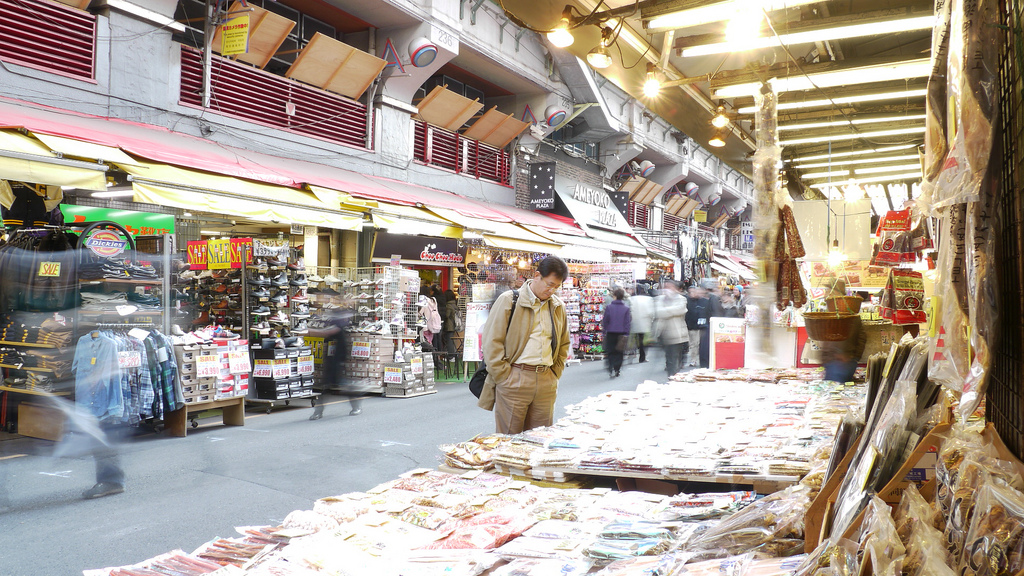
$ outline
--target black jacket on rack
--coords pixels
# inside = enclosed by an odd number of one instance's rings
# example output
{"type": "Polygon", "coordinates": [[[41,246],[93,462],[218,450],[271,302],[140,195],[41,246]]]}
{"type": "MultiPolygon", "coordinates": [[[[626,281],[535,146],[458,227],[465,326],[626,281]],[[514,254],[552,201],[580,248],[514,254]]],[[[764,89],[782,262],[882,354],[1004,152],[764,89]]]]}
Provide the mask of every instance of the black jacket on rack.
{"type": "Polygon", "coordinates": [[[63,230],[20,230],[14,232],[8,242],[0,247],[0,305],[0,311],[5,312],[24,310],[49,311],[71,310],[77,306],[78,291],[77,254],[75,249],[78,244],[78,238],[74,233],[63,230]]]}

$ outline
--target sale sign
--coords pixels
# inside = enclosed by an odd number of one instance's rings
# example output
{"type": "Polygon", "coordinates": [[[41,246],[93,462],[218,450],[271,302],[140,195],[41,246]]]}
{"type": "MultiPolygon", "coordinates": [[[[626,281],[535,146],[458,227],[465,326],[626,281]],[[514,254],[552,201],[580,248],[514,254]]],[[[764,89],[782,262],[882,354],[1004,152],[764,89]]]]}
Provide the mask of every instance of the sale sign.
{"type": "Polygon", "coordinates": [[[246,247],[246,265],[253,263],[253,251],[254,247],[252,238],[232,238],[230,242],[231,256],[231,268],[240,268],[243,266],[242,257],[242,247],[246,247]]]}
{"type": "Polygon", "coordinates": [[[226,269],[232,267],[231,256],[231,239],[226,238],[211,240],[207,241],[208,251],[208,268],[212,270],[219,269],[226,269]]]}
{"type": "Polygon", "coordinates": [[[54,262],[41,262],[38,271],[38,276],[43,277],[59,277],[61,270],[61,262],[54,262]]]}
{"type": "Polygon", "coordinates": [[[206,241],[187,241],[187,260],[191,270],[203,270],[207,269],[208,250],[206,241]]]}

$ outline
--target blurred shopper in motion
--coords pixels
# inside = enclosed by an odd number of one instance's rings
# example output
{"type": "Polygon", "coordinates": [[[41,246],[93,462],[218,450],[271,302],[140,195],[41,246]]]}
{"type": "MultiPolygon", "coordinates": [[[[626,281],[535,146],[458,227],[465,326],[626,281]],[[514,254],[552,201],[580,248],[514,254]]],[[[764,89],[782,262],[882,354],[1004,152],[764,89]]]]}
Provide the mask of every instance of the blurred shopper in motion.
{"type": "Polygon", "coordinates": [[[825,368],[825,380],[843,383],[852,382],[859,362],[865,351],[867,336],[859,316],[854,319],[854,324],[849,335],[846,339],[838,341],[818,341],[817,343],[820,349],[822,362],[825,368]]]}
{"type": "Polygon", "coordinates": [[[654,313],[654,307],[652,299],[645,285],[638,284],[635,290],[635,294],[630,298],[628,303],[631,311],[632,326],[631,331],[635,336],[635,340],[639,355],[639,363],[645,363],[647,358],[646,349],[646,340],[653,329],[654,313]]]}
{"type": "Polygon", "coordinates": [[[606,308],[602,319],[603,339],[603,346],[605,351],[607,367],[610,377],[619,377],[622,365],[624,353],[628,346],[628,341],[631,330],[631,310],[624,301],[625,291],[620,286],[612,291],[613,300],[606,308]]]}
{"type": "Polygon", "coordinates": [[[687,299],[688,303],[688,310],[686,316],[686,324],[689,334],[689,342],[688,365],[692,367],[707,367],[708,362],[703,354],[705,337],[709,328],[709,320],[711,316],[711,302],[707,295],[707,290],[702,287],[696,286],[690,288],[687,299]]]}
{"type": "Polygon", "coordinates": [[[458,298],[454,291],[449,289],[444,292],[446,302],[442,322],[443,338],[444,350],[449,358],[454,358],[456,350],[455,343],[455,339],[456,333],[460,331],[458,325],[460,321],[458,298]]]}
{"type": "Polygon", "coordinates": [[[679,285],[674,281],[670,280],[665,283],[663,294],[659,296],[655,304],[657,323],[658,338],[662,345],[665,353],[666,371],[671,376],[679,372],[682,359],[684,346],[689,340],[686,323],[687,309],[687,300],[680,294],[679,285]]]}
{"type": "MultiPolygon", "coordinates": [[[[319,329],[310,329],[310,336],[323,337],[327,356],[324,360],[324,377],[321,383],[321,392],[331,391],[347,397],[351,406],[350,415],[361,415],[362,395],[355,383],[346,374],[346,365],[351,355],[351,345],[348,330],[352,323],[355,312],[355,300],[348,299],[342,302],[341,306],[333,311],[325,328],[319,329]]],[[[325,397],[321,397],[309,419],[318,420],[323,417],[325,397]]]]}
{"type": "Polygon", "coordinates": [[[125,492],[125,475],[120,463],[117,444],[124,436],[124,427],[114,423],[120,414],[122,401],[118,357],[118,346],[116,341],[99,331],[93,331],[78,341],[72,368],[75,374],[75,399],[77,411],[82,417],[73,420],[72,429],[81,434],[81,438],[88,444],[92,443],[92,450],[96,465],[96,484],[82,494],[84,498],[91,499],[125,492]]]}

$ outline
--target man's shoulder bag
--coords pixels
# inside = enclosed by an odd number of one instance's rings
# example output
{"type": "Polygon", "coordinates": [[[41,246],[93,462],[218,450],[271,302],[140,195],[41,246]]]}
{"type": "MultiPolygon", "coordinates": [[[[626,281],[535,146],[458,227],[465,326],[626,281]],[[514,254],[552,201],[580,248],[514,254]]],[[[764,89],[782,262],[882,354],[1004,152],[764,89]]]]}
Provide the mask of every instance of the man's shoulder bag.
{"type": "MultiPolygon", "coordinates": [[[[471,378],[469,384],[469,388],[475,397],[479,398],[482,392],[488,373],[485,363],[482,360],[480,366],[476,371],[471,378]]],[[[510,328],[519,294],[517,290],[513,290],[513,294],[506,331],[506,335],[510,328]]]]}

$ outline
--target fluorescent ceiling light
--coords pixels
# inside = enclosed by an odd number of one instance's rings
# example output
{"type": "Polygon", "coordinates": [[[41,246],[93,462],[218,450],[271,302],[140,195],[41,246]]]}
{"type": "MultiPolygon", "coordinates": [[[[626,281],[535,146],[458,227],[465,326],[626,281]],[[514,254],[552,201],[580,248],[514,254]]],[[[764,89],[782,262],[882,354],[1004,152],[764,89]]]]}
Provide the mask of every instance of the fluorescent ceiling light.
{"type": "Polygon", "coordinates": [[[134,195],[134,191],[130,189],[126,190],[112,190],[97,192],[93,192],[90,196],[97,198],[108,198],[129,197],[134,195]]]}
{"type": "Polygon", "coordinates": [[[869,168],[861,168],[855,169],[855,173],[859,175],[862,174],[872,174],[896,171],[905,171],[920,168],[920,162],[917,163],[907,164],[869,168]]]}
{"type": "Polygon", "coordinates": [[[851,120],[843,120],[797,124],[778,125],[778,131],[790,130],[799,130],[841,126],[870,124],[875,123],[895,122],[923,120],[927,117],[924,113],[919,115],[911,115],[884,117],[866,118],[855,118],[851,120]]]}
{"type": "MultiPolygon", "coordinates": [[[[808,108],[827,107],[845,104],[924,97],[927,93],[926,88],[919,89],[858,95],[828,99],[822,99],[780,103],[777,106],[777,110],[787,110],[808,108]]],[[[756,105],[738,109],[738,114],[752,114],[756,112],[756,105]]]]}
{"type": "Polygon", "coordinates": [[[901,145],[882,147],[871,149],[858,150],[845,152],[831,153],[809,156],[805,156],[786,161],[793,162],[856,156],[867,155],[878,153],[883,153],[908,149],[917,146],[914,144],[901,145]]]}
{"type": "Polygon", "coordinates": [[[849,170],[838,170],[838,171],[806,173],[802,175],[802,179],[812,179],[833,178],[847,176],[851,175],[849,170]]]}
{"type": "Polygon", "coordinates": [[[722,42],[691,47],[683,49],[682,56],[687,57],[703,56],[730,53],[791,45],[888,34],[916,30],[931,29],[936,21],[935,15],[924,16],[820,29],[760,37],[737,41],[722,42]]]}
{"type": "Polygon", "coordinates": [[[872,138],[919,133],[925,132],[925,126],[907,128],[867,132],[822,135],[814,137],[796,139],[787,141],[780,141],[776,144],[780,146],[788,146],[800,144],[817,143],[826,143],[830,141],[834,141],[851,140],[863,138],[872,138]]]}
{"type": "Polygon", "coordinates": [[[201,230],[200,229],[200,234],[203,235],[219,235],[223,233],[221,231],[201,230]]]}
{"type": "MultiPolygon", "coordinates": [[[[918,178],[922,178],[922,173],[919,169],[918,171],[879,177],[865,178],[858,178],[853,181],[859,184],[878,182],[898,181],[918,178]]],[[[823,189],[836,186],[836,183],[820,183],[811,185],[812,188],[823,189]]]]}
{"type": "MultiPolygon", "coordinates": [[[[772,85],[777,93],[811,90],[817,88],[824,88],[926,77],[930,75],[932,67],[928,58],[921,58],[912,60],[833,71],[773,78],[768,80],[772,85]]],[[[713,98],[731,98],[755,95],[763,84],[759,81],[720,87],[714,90],[713,98]]]]}
{"type": "Polygon", "coordinates": [[[818,0],[764,0],[757,2],[750,0],[729,0],[704,6],[676,11],[653,17],[645,21],[645,27],[650,31],[661,29],[675,29],[698,26],[732,19],[737,12],[748,12],[754,10],[774,11],[817,3],[818,0]]]}
{"type": "Polygon", "coordinates": [[[806,169],[821,168],[854,165],[873,164],[897,161],[914,160],[919,158],[918,154],[906,154],[908,155],[886,156],[875,158],[871,158],[825,162],[817,162],[805,164],[794,164],[793,167],[801,170],[806,169]]]}

